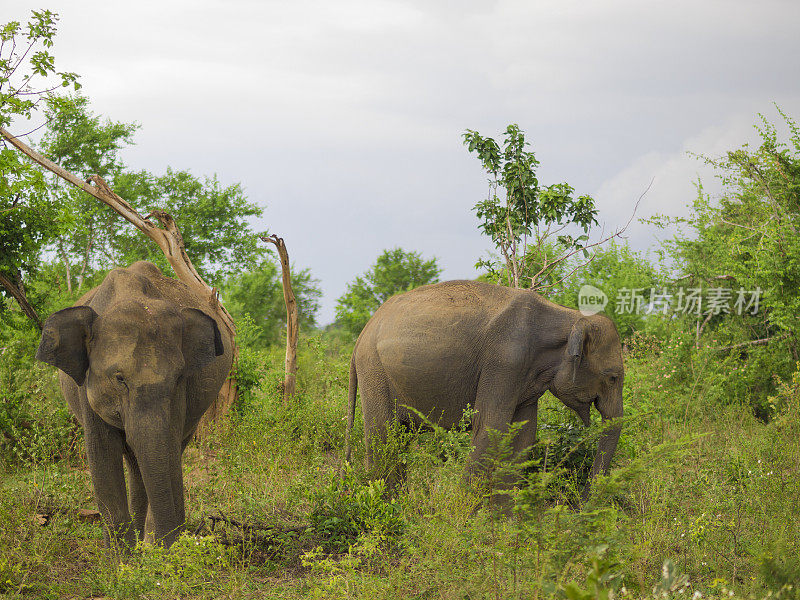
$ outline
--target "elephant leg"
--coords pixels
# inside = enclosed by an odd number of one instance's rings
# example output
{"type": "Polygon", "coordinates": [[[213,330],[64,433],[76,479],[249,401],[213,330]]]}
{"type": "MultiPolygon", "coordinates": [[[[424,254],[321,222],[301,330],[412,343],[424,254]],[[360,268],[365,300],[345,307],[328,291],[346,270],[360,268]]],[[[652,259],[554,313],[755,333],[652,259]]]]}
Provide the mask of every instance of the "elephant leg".
{"type": "Polygon", "coordinates": [[[387,436],[387,425],[392,416],[392,405],[388,383],[384,378],[373,376],[360,376],[359,380],[364,424],[365,457],[365,465],[368,470],[375,468],[378,457],[376,446],[385,443],[387,436]]]}
{"type": "Polygon", "coordinates": [[[87,457],[97,503],[105,525],[104,536],[107,546],[117,545],[120,539],[130,546],[134,544],[136,533],[130,515],[123,467],[124,433],[106,423],[87,406],[84,414],[85,422],[85,441],[87,457]]]}
{"type": "MultiPolygon", "coordinates": [[[[185,523],[185,510],[180,468],[180,461],[177,465],[169,464],[164,466],[166,475],[162,476],[144,473],[143,480],[147,492],[148,501],[144,526],[144,540],[149,543],[162,543],[166,546],[170,546],[179,536],[185,523]]],[[[168,458],[165,462],[174,462],[168,458]]]]}
{"type": "Polygon", "coordinates": [[[515,457],[519,460],[523,460],[527,452],[533,445],[536,441],[537,433],[537,422],[538,400],[525,402],[517,408],[512,419],[512,423],[524,423],[515,438],[513,444],[515,457]]]}
{"type": "MultiPolygon", "coordinates": [[[[131,449],[126,444],[125,457],[128,467],[130,486],[130,504],[132,516],[138,539],[151,544],[155,542],[155,525],[153,513],[149,504],[144,483],[138,463],[131,449]]],[[[181,451],[182,453],[192,438],[188,436],[182,443],[181,451]]],[[[182,501],[180,507],[176,506],[176,512],[181,513],[184,509],[182,501]]],[[[179,497],[182,499],[182,485],[179,497]]]]}
{"type": "Polygon", "coordinates": [[[383,468],[386,485],[386,489],[390,494],[394,494],[407,480],[407,465],[402,455],[407,449],[407,435],[410,429],[410,424],[404,421],[393,422],[396,416],[393,412],[390,417],[389,425],[394,427],[395,437],[390,439],[387,432],[386,440],[383,447],[383,452],[380,458],[384,463],[383,468]]]}
{"type": "Polygon", "coordinates": [[[514,415],[514,408],[487,407],[487,403],[478,401],[475,406],[478,413],[473,421],[473,434],[472,438],[473,450],[468,459],[468,469],[477,472],[485,469],[485,458],[491,444],[490,430],[503,434],[507,433],[509,424],[514,415]]]}
{"type": "MultiPolygon", "coordinates": [[[[512,373],[503,374],[482,378],[478,386],[478,392],[475,403],[477,412],[473,422],[473,449],[468,461],[468,472],[472,475],[485,476],[494,480],[498,469],[502,472],[496,476],[500,479],[491,484],[509,487],[517,481],[517,477],[503,469],[499,462],[500,457],[496,453],[500,448],[490,448],[494,443],[489,431],[495,431],[502,435],[508,432],[509,424],[514,421],[530,420],[530,409],[517,410],[522,404],[519,400],[521,394],[512,373]]],[[[519,433],[523,435],[521,441],[518,436],[513,440],[507,460],[512,461],[517,457],[530,435],[527,423],[519,433]]],[[[533,419],[533,427],[535,436],[535,419],[533,419]]]]}
{"type": "Polygon", "coordinates": [[[148,503],[144,528],[144,538],[145,542],[152,545],[156,543],[155,530],[155,523],[152,508],[148,503]]]}
{"type": "MultiPolygon", "coordinates": [[[[181,529],[185,528],[186,521],[185,504],[183,478],[182,459],[182,450],[177,455],[177,459],[173,467],[173,473],[172,484],[174,504],[174,511],[180,524],[181,529]]],[[[179,536],[181,531],[176,532],[179,536]]]]}
{"type": "Polygon", "coordinates": [[[364,432],[366,455],[366,468],[377,478],[384,478],[387,490],[394,491],[405,479],[405,465],[399,462],[399,449],[390,442],[388,428],[399,424],[394,422],[397,417],[396,410],[397,403],[385,375],[369,373],[364,375],[359,374],[359,385],[361,389],[362,410],[364,418],[364,432]]]}
{"type": "Polygon", "coordinates": [[[131,449],[126,445],[124,455],[128,468],[130,491],[129,490],[130,497],[129,501],[131,513],[136,534],[138,540],[144,540],[145,532],[145,522],[148,511],[148,501],[146,492],[140,469],[137,461],[131,449]]]}

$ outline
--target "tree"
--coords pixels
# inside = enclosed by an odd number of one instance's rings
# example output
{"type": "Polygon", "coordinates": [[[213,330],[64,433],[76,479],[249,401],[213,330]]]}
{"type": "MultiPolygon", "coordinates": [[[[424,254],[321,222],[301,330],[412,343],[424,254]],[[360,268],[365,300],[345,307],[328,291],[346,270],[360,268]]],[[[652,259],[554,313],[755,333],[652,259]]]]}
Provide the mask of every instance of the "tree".
{"type": "MultiPolygon", "coordinates": [[[[5,129],[0,126],[0,134],[10,143],[34,162],[96,198],[111,208],[151,239],[162,251],[176,275],[197,297],[205,299],[210,310],[229,331],[232,341],[235,340],[235,323],[224,306],[220,304],[217,290],[209,285],[200,275],[188,256],[180,230],[172,217],[167,212],[155,210],[145,217],[138,213],[131,205],[109,188],[105,181],[97,175],[93,175],[86,181],[82,180],[35,151],[5,129]],[[160,222],[160,228],[148,219],[152,216],[160,222]]],[[[225,382],[217,400],[211,404],[202,417],[198,432],[206,430],[206,425],[227,412],[235,401],[237,395],[235,377],[230,376],[225,382]]],[[[232,349],[234,364],[238,354],[238,350],[234,342],[232,349]]]]}
{"type": "Polygon", "coordinates": [[[539,163],[519,127],[512,123],[506,129],[503,148],[495,140],[468,129],[462,136],[469,152],[475,152],[489,176],[489,194],[487,199],[476,204],[473,208],[481,221],[479,228],[492,239],[503,260],[499,266],[496,261],[481,259],[475,267],[488,269],[494,276],[504,271],[508,286],[522,287],[521,278],[529,278],[531,288],[539,289],[541,276],[557,264],[580,251],[586,252],[589,229],[597,223],[594,200],[588,194],[573,198],[574,190],[568,183],[559,183],[541,188],[535,171],[539,163]],[[581,235],[574,237],[568,233],[559,234],[570,226],[580,231],[581,235]],[[555,255],[548,254],[553,248],[557,249],[555,255]],[[541,264],[533,268],[538,260],[541,264]]]}
{"type": "MultiPolygon", "coordinates": [[[[37,169],[20,158],[18,154],[4,146],[0,152],[0,292],[14,298],[28,317],[41,329],[41,320],[26,296],[23,279],[37,268],[42,249],[55,238],[59,230],[54,208],[47,200],[46,181],[37,169]]],[[[0,26],[0,127],[6,127],[23,119],[30,120],[45,97],[57,88],[71,86],[76,90],[80,88],[76,75],[70,72],[56,71],[54,57],[49,53],[56,31],[57,15],[47,10],[35,11],[24,28],[17,20],[0,26]]]]}
{"type": "MultiPolygon", "coordinates": [[[[527,272],[539,273],[535,282],[536,288],[540,290],[547,289],[550,294],[559,294],[562,288],[568,284],[567,279],[573,266],[569,260],[555,262],[555,258],[560,256],[562,249],[559,244],[545,240],[540,247],[528,246],[519,259],[519,263],[525,266],[527,272]]],[[[476,279],[498,285],[507,285],[513,281],[513,275],[506,264],[495,254],[490,253],[488,257],[479,261],[477,267],[485,266],[486,270],[476,279]]],[[[519,288],[531,288],[534,284],[533,277],[519,277],[519,288]]]]}
{"type": "MultiPolygon", "coordinates": [[[[273,259],[264,259],[257,267],[251,270],[230,274],[222,288],[222,295],[231,314],[238,320],[248,313],[258,327],[258,333],[254,340],[257,345],[265,347],[281,343],[286,327],[286,314],[280,270],[273,259]]],[[[299,270],[293,267],[292,284],[298,307],[299,324],[302,329],[313,328],[316,324],[316,314],[319,309],[319,301],[322,295],[318,280],[313,277],[308,269],[299,270]]]]}
{"type": "MultiPolygon", "coordinates": [[[[42,248],[56,236],[59,230],[52,206],[47,200],[45,182],[40,173],[29,165],[19,163],[13,151],[4,148],[0,152],[0,291],[13,298],[33,323],[41,330],[42,321],[33,305],[28,300],[23,279],[24,273],[29,275],[37,269],[42,248]]],[[[6,306],[0,302],[0,312],[6,306]]]]}
{"type": "Polygon", "coordinates": [[[19,21],[13,21],[0,26],[0,127],[6,127],[21,117],[30,120],[39,105],[49,94],[57,89],[71,86],[77,91],[80,87],[77,74],[70,72],[56,71],[54,58],[47,50],[52,47],[56,31],[57,14],[48,10],[32,11],[31,18],[24,29],[19,21]],[[33,85],[37,80],[43,80],[41,84],[33,85]]]}
{"type": "MultiPolygon", "coordinates": [[[[48,97],[45,114],[48,123],[41,144],[43,154],[67,170],[85,175],[96,174],[108,182],[110,186],[116,188],[116,180],[125,167],[119,156],[119,150],[133,143],[132,137],[139,125],[104,120],[90,112],[88,97],[77,96],[48,97]]],[[[56,251],[64,266],[67,288],[71,293],[74,280],[79,292],[93,266],[115,266],[123,263],[115,259],[112,243],[116,229],[120,223],[119,216],[106,205],[98,203],[79,190],[53,175],[48,182],[53,203],[58,207],[63,226],[55,245],[56,251]]]]}
{"type": "Polygon", "coordinates": [[[763,289],[761,316],[751,323],[751,335],[761,338],[785,334],[791,336],[793,352],[797,359],[796,335],[800,330],[800,128],[794,120],[779,110],[790,131],[788,143],[779,141],[776,128],[761,115],[762,125],[758,128],[762,144],[755,150],[745,147],[729,152],[720,159],[704,159],[718,169],[726,190],[715,204],[700,185],[691,217],[674,219],[659,216],[651,221],[658,225],[674,224],[689,228],[690,232],[679,235],[667,245],[683,272],[683,277],[691,282],[714,286],[723,281],[732,288],[763,289]]]}
{"type": "MultiPolygon", "coordinates": [[[[166,175],[154,176],[145,171],[120,173],[116,179],[116,191],[133,206],[145,213],[155,209],[166,211],[179,223],[186,249],[201,276],[217,287],[222,286],[226,278],[234,272],[255,268],[266,251],[258,246],[259,233],[254,231],[248,220],[262,215],[263,209],[248,200],[240,184],[222,185],[216,176],[199,178],[188,171],[177,171],[167,168],[166,175]]],[[[162,265],[166,259],[132,227],[121,223],[114,228],[110,243],[116,264],[128,264],[137,260],[150,260],[162,265]]]]}
{"type": "Polygon", "coordinates": [[[338,323],[355,336],[359,334],[377,308],[391,296],[427,284],[437,282],[441,270],[435,259],[424,260],[419,252],[407,252],[399,248],[383,251],[371,268],[348,285],[346,293],[337,300],[336,314],[338,323]]]}
{"type": "Polygon", "coordinates": [[[725,188],[721,197],[713,202],[700,185],[689,218],[654,217],[650,222],[660,226],[677,225],[683,229],[666,245],[676,266],[677,282],[686,287],[729,290],[729,310],[714,311],[704,303],[702,310],[686,319],[693,325],[696,351],[706,353],[706,371],[720,368],[719,401],[741,401],[749,403],[761,417],[769,416],[767,396],[774,391],[777,377],[789,378],[800,358],[797,335],[800,330],[800,129],[796,122],[778,109],[789,131],[788,142],[780,141],[775,127],[762,115],[758,131],[762,141],[756,150],[746,146],[728,152],[720,158],[703,158],[717,169],[725,188]],[[741,294],[747,305],[736,309],[741,294]]]}
{"type": "MultiPolygon", "coordinates": [[[[252,230],[248,218],[262,215],[262,208],[248,201],[239,183],[223,187],[216,176],[199,178],[187,171],[177,171],[167,168],[166,174],[157,176],[145,171],[132,172],[127,170],[119,155],[120,150],[131,142],[138,125],[104,120],[90,111],[88,98],[77,96],[48,99],[47,107],[48,126],[42,141],[43,152],[50,159],[69,171],[100,176],[137,211],[147,214],[156,209],[166,211],[179,223],[185,247],[200,275],[218,287],[233,270],[254,268],[265,251],[257,246],[258,234],[252,230]]],[[[79,289],[91,267],[102,268],[131,264],[137,260],[150,260],[164,269],[169,265],[165,256],[127,222],[108,206],[98,203],[56,177],[51,183],[54,202],[62,209],[62,218],[68,225],[59,237],[56,249],[65,266],[68,284],[75,278],[79,289]]]]}

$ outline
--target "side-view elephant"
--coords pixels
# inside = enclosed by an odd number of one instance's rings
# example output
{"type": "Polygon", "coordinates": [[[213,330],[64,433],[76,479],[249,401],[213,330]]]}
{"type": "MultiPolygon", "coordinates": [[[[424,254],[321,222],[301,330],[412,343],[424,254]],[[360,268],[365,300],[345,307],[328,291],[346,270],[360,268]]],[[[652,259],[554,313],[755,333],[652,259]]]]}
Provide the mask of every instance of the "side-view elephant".
{"type": "MultiPolygon", "coordinates": [[[[519,455],[536,440],[538,398],[548,390],[576,413],[587,427],[590,422],[590,407],[594,405],[604,421],[623,417],[623,364],[621,344],[614,322],[602,315],[583,316],[580,312],[552,303],[535,292],[472,281],[452,281],[424,286],[389,298],[376,312],[361,333],[355,345],[350,368],[347,461],[350,457],[350,433],[354,419],[357,387],[361,389],[367,468],[375,466],[374,441],[386,440],[388,422],[396,416],[399,422],[418,423],[419,417],[410,407],[446,428],[457,424],[469,404],[477,411],[472,423],[473,451],[468,462],[470,471],[480,471],[481,459],[489,444],[488,429],[506,431],[510,423],[524,422],[514,441],[514,449],[519,455]]],[[[620,436],[621,423],[611,424],[600,438],[590,477],[608,470],[620,436]]]]}
{"type": "Polygon", "coordinates": [[[131,545],[146,535],[167,546],[175,541],[185,523],[182,454],[203,414],[218,394],[232,366],[231,336],[224,324],[216,322],[205,299],[198,298],[184,283],[167,277],[151,262],[137,262],[129,267],[111,270],[102,283],[79,299],[74,306],[52,314],[45,323],[36,358],[59,369],[60,386],[68,404],[84,430],[86,453],[96,499],[105,524],[106,544],[122,540],[131,545]],[[122,458],[128,466],[130,502],[127,493],[122,458]]]}

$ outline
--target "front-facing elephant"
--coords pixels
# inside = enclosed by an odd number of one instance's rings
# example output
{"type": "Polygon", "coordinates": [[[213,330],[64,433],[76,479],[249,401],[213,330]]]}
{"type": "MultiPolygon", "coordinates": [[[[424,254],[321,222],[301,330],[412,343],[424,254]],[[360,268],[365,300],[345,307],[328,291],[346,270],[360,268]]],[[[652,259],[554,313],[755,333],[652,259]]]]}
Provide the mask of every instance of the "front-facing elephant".
{"type": "MultiPolygon", "coordinates": [[[[357,386],[361,391],[368,468],[375,464],[374,441],[387,438],[387,423],[396,416],[399,422],[414,423],[420,421],[415,410],[445,427],[456,425],[469,405],[477,411],[472,422],[473,451],[470,457],[470,470],[481,470],[481,459],[489,444],[489,429],[505,431],[511,423],[524,422],[513,443],[518,456],[536,440],[538,398],[548,390],[578,414],[585,426],[590,424],[590,407],[594,405],[604,421],[623,417],[622,391],[624,374],[621,345],[614,322],[602,315],[584,316],[578,311],[552,303],[535,292],[471,281],[451,281],[422,287],[392,297],[378,309],[359,336],[351,359],[350,375],[347,460],[350,456],[349,436],[354,418],[357,386]]],[[[607,471],[619,440],[621,423],[611,423],[601,436],[590,476],[607,471]]]]}
{"type": "Polygon", "coordinates": [[[73,306],[50,315],[45,324],[36,358],[60,369],[60,387],[73,413],[84,428],[86,452],[96,499],[104,521],[106,543],[120,539],[131,544],[147,535],[169,547],[178,536],[185,520],[181,457],[204,412],[216,398],[232,366],[232,338],[225,325],[209,314],[211,307],[183,283],[165,276],[150,262],[138,262],[127,268],[112,269],[100,285],[86,294],[73,306]],[[123,470],[123,457],[129,469],[130,503],[123,470]]]}

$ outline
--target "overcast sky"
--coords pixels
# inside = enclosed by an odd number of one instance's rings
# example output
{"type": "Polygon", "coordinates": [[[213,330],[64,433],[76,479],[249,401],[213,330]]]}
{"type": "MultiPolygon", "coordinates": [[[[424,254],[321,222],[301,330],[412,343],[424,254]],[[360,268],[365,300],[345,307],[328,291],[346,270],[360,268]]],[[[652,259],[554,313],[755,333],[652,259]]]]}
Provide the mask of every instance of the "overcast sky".
{"type": "MultiPolygon", "coordinates": [[[[31,8],[50,8],[61,15],[55,51],[57,69],[78,72],[94,111],[114,120],[141,123],[136,145],[123,153],[128,166],[162,173],[168,165],[200,175],[216,173],[224,183],[241,182],[251,200],[266,208],[256,227],[284,237],[293,262],[319,277],[324,294],[320,323],[333,320],[335,301],[352,278],[366,270],[383,249],[399,246],[438,258],[445,279],[476,277],[473,263],[492,246],[479,232],[471,207],[486,196],[487,185],[478,160],[462,146],[461,135],[467,127],[497,138],[510,122],[521,125],[541,162],[540,183],[570,182],[579,194],[593,194],[607,230],[627,222],[636,199],[653,182],[636,215],[685,214],[698,176],[713,190],[713,175],[686,152],[715,155],[757,139],[752,128],[760,111],[775,120],[774,101],[795,118],[800,118],[800,1],[604,1],[318,2],[218,1],[0,0],[0,21],[27,20],[31,8]]],[[[630,243],[641,250],[656,246],[654,229],[637,223],[628,230],[630,243]]]]}

